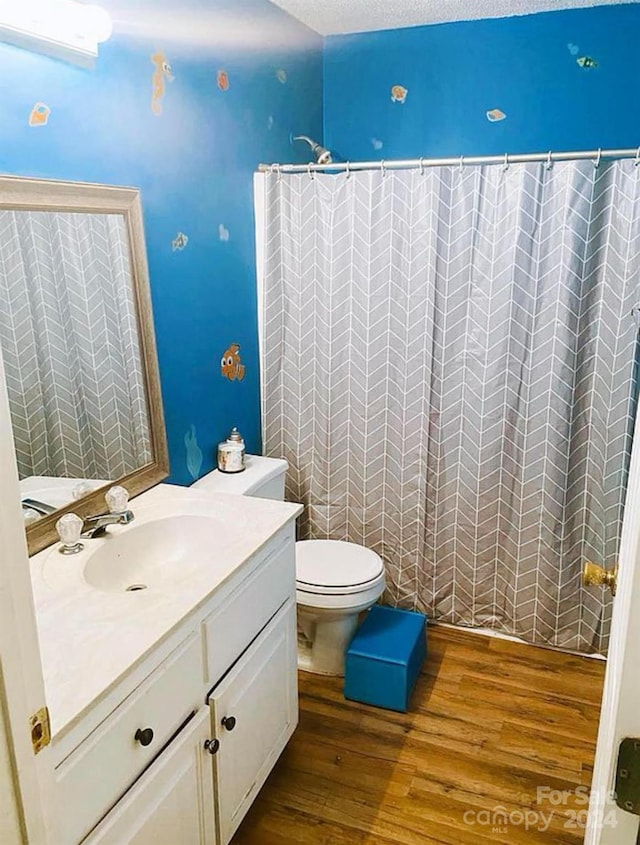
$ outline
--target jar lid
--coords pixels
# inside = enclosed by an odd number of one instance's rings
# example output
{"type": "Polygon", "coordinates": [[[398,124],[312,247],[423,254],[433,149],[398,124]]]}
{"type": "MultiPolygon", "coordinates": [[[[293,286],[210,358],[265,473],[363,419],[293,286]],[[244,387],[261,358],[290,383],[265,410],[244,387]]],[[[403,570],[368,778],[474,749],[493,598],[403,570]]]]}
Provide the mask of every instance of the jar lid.
{"type": "Polygon", "coordinates": [[[244,442],[242,436],[237,428],[238,427],[234,427],[231,432],[228,438],[228,441],[241,443],[244,442]]]}

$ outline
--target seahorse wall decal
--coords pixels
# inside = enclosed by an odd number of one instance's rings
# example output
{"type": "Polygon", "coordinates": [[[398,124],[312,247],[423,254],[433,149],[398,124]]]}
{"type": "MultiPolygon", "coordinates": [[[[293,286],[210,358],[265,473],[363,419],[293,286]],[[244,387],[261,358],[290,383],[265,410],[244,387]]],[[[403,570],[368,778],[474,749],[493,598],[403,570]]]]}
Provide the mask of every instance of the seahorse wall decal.
{"type": "Polygon", "coordinates": [[[154,115],[160,116],[163,110],[162,101],[165,95],[167,81],[172,82],[175,78],[173,74],[171,66],[167,61],[163,52],[157,52],[151,56],[151,61],[155,68],[152,79],[152,88],[151,109],[154,115]]]}
{"type": "Polygon", "coordinates": [[[199,476],[200,471],[202,467],[203,458],[203,454],[198,444],[197,440],[196,427],[192,424],[184,437],[186,452],[186,463],[187,469],[192,478],[196,480],[199,476]]]}

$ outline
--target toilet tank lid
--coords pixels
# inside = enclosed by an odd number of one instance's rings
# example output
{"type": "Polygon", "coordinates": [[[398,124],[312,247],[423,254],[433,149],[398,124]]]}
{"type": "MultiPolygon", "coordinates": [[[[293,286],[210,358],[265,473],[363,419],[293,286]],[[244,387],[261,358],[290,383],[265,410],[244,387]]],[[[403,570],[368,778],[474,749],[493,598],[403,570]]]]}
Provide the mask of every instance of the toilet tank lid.
{"type": "Polygon", "coordinates": [[[245,461],[246,469],[238,473],[223,473],[216,469],[204,476],[192,485],[193,489],[207,490],[215,492],[226,492],[234,494],[249,495],[256,489],[272,479],[285,474],[288,467],[287,460],[251,455],[246,455],[245,461]]]}
{"type": "Polygon", "coordinates": [[[380,556],[372,550],[360,545],[343,541],[325,540],[304,540],[296,542],[296,577],[299,584],[329,587],[349,587],[368,583],[380,577],[384,568],[380,556]]]}

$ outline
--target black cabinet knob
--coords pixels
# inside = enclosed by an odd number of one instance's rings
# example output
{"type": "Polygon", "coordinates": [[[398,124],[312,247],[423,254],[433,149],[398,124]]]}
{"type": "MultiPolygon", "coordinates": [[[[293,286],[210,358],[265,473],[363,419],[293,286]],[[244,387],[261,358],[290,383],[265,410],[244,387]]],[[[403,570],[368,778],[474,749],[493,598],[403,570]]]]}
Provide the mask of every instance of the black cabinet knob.
{"type": "Polygon", "coordinates": [[[134,735],[134,739],[138,742],[144,747],[150,745],[153,740],[154,736],[154,731],[150,728],[146,728],[144,729],[138,729],[134,735]]]}
{"type": "Polygon", "coordinates": [[[218,751],[220,747],[220,743],[218,739],[214,739],[210,740],[209,739],[204,742],[204,748],[211,756],[215,755],[218,751]]]}
{"type": "Polygon", "coordinates": [[[223,727],[228,731],[233,731],[236,725],[236,718],[232,716],[227,717],[223,717],[221,722],[223,727]]]}

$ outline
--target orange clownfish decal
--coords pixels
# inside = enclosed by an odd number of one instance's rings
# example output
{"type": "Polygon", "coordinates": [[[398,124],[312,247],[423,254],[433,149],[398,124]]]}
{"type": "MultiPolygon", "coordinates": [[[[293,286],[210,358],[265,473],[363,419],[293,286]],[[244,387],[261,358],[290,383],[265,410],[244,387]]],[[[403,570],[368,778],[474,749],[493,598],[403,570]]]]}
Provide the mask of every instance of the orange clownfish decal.
{"type": "Polygon", "coordinates": [[[239,381],[243,380],[245,373],[245,367],[241,362],[241,358],[239,353],[240,347],[238,343],[232,343],[229,348],[225,351],[221,361],[221,375],[231,381],[237,380],[239,381]]]}

